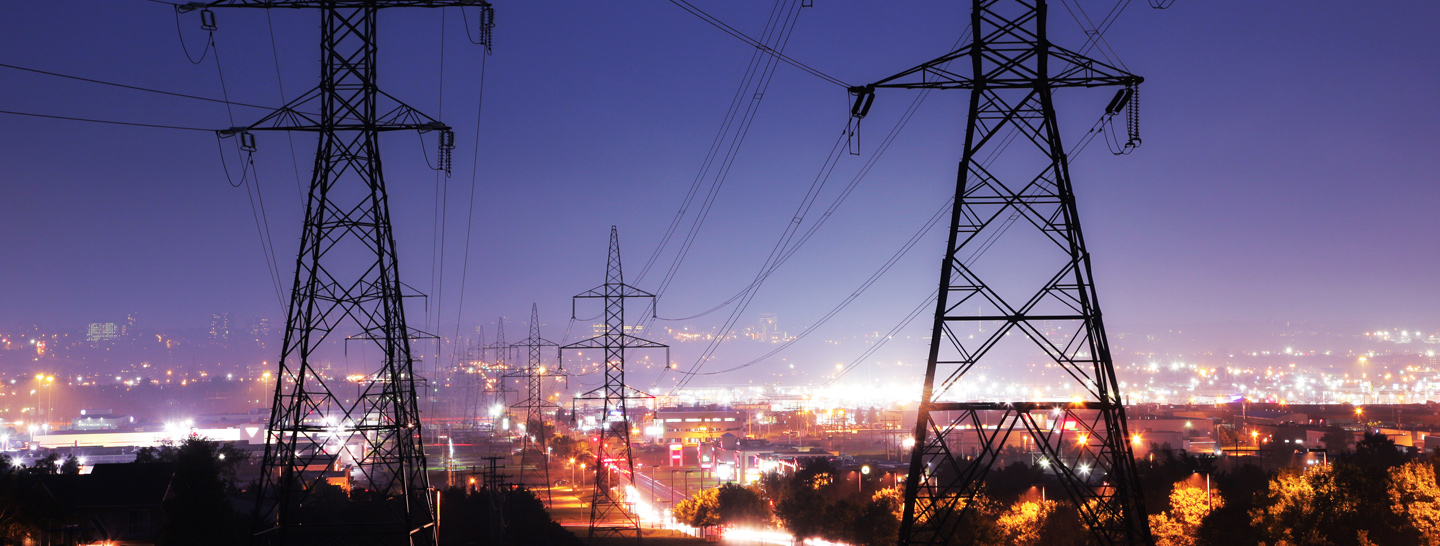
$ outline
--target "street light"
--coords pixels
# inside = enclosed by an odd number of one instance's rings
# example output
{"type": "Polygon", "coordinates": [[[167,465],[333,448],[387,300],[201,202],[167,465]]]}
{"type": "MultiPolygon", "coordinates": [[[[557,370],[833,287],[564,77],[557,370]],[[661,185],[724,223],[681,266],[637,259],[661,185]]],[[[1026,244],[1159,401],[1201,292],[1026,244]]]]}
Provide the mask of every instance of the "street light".
{"type": "Polygon", "coordinates": [[[870,469],[869,465],[863,465],[860,470],[860,476],[857,477],[857,489],[859,494],[863,496],[863,477],[870,474],[871,469],[870,469]]]}

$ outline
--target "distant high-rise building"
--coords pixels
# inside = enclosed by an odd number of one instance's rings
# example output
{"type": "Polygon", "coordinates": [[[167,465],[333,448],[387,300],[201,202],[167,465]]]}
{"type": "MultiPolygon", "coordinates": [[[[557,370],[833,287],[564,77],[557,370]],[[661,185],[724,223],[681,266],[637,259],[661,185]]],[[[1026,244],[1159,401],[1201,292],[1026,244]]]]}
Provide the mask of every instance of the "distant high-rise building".
{"type": "Polygon", "coordinates": [[[780,335],[778,328],[778,320],[775,314],[766,313],[759,316],[758,330],[756,339],[763,342],[774,342],[780,335]]]}
{"type": "Polygon", "coordinates": [[[136,327],[138,320],[138,316],[136,312],[132,312],[127,314],[125,321],[119,325],[119,336],[125,338],[132,338],[137,336],[138,334],[136,327]]]}
{"type": "Polygon", "coordinates": [[[231,317],[230,313],[213,313],[208,334],[209,340],[214,343],[228,344],[232,334],[231,329],[231,317]]]}
{"type": "Polygon", "coordinates": [[[250,339],[261,348],[269,348],[270,337],[271,333],[271,324],[269,318],[260,318],[251,322],[248,331],[250,339]]]}
{"type": "Polygon", "coordinates": [[[86,338],[87,342],[95,342],[113,340],[120,336],[119,328],[116,323],[110,322],[105,323],[92,323],[88,324],[86,338]]]}

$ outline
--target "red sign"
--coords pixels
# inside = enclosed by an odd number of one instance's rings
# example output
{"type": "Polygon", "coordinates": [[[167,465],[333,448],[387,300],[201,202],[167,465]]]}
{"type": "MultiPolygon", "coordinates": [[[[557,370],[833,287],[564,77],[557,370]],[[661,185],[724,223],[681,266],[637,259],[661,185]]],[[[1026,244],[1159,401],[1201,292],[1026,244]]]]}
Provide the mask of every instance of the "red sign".
{"type": "Polygon", "coordinates": [[[679,444],[669,444],[670,462],[670,466],[683,466],[683,445],[679,444]]]}

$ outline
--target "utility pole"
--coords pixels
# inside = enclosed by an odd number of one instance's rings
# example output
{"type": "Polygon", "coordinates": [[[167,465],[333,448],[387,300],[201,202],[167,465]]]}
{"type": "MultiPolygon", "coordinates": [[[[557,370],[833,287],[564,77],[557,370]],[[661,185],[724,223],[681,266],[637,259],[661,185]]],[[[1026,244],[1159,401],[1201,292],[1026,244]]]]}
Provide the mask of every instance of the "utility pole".
{"type": "Polygon", "coordinates": [[[318,140],[281,354],[254,512],[253,542],[279,545],[353,541],[381,544],[427,545],[436,543],[436,508],[426,468],[411,341],[420,335],[407,324],[379,148],[380,133],[399,131],[437,132],[440,136],[440,168],[448,170],[454,141],[450,128],[378,89],[377,16],[382,7],[480,7],[486,36],[492,8],[483,0],[221,0],[176,6],[182,12],[201,10],[202,23],[213,27],[213,8],[314,9],[320,12],[321,46],[321,84],[251,125],[220,131],[221,136],[237,138],[242,149],[253,153],[257,131],[295,131],[316,133],[318,140]],[[351,499],[364,504],[365,520],[319,521],[302,519],[299,507],[336,471],[354,482],[351,499]],[[353,399],[332,388],[318,354],[327,341],[371,346],[365,350],[347,352],[350,361],[365,370],[353,399]]]}
{"type": "Polygon", "coordinates": [[[1130,436],[1092,279],[1091,264],[1081,233],[1066,152],[1060,137],[1051,93],[1059,88],[1121,86],[1106,115],[1128,109],[1130,148],[1136,144],[1134,92],[1142,77],[1052,44],[1047,36],[1047,0],[972,0],[973,41],[958,50],[875,83],[850,89],[856,95],[852,116],[863,117],[879,88],[970,90],[968,120],[923,387],[906,490],[900,544],[943,544],[965,530],[962,523],[1012,431],[1030,437],[1043,456],[1041,464],[1054,472],[1098,544],[1153,544],[1136,475],[1130,436]],[[1036,360],[1044,364],[1028,373],[1057,370],[1075,381],[1069,400],[1001,401],[974,376],[1023,372],[1036,360]],[[1015,146],[993,170],[983,157],[1003,150],[1011,137],[1015,146]],[[980,446],[973,458],[951,452],[958,444],[978,441],[980,446]],[[998,239],[1004,250],[982,257],[983,250],[998,239]],[[948,71],[949,62],[969,63],[969,70],[948,71]],[[1012,225],[1030,232],[1000,238],[1012,225]]]}
{"type": "Polygon", "coordinates": [[[524,368],[504,375],[502,379],[519,379],[525,383],[525,399],[510,407],[523,410],[525,415],[519,484],[528,487],[535,486],[537,479],[546,492],[546,506],[553,506],[549,471],[548,442],[549,432],[544,414],[546,410],[558,409],[558,403],[547,402],[544,396],[543,381],[547,378],[557,378],[565,381],[566,376],[561,369],[547,370],[543,364],[543,348],[559,346],[555,343],[540,337],[538,306],[533,303],[528,337],[512,346],[526,349],[528,359],[524,368]]]}
{"type": "Polygon", "coordinates": [[[597,451],[595,487],[591,505],[591,517],[588,535],[590,539],[600,536],[622,536],[633,531],[637,544],[641,541],[639,519],[624,508],[624,482],[633,482],[634,470],[630,441],[632,425],[629,419],[628,401],[654,398],[650,395],[630,387],[625,383],[625,359],[627,350],[642,349],[664,349],[669,364],[669,349],[667,345],[643,339],[625,332],[624,300],[632,298],[654,298],[654,295],[624,283],[622,270],[617,228],[611,226],[606,279],[604,284],[575,296],[572,301],[572,318],[574,318],[574,301],[585,299],[602,299],[604,308],[605,327],[604,334],[561,347],[562,367],[564,350],[603,349],[604,385],[578,396],[574,400],[602,400],[602,410],[597,423],[600,440],[597,451]],[[621,483],[611,483],[609,477],[613,474],[621,483]]]}

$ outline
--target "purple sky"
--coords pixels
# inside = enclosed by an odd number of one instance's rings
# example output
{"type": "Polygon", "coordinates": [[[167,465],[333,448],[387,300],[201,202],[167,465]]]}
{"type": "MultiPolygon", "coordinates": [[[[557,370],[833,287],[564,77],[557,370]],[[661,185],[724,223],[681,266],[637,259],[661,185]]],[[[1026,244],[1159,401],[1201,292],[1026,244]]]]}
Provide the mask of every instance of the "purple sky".
{"type": "MultiPolygon", "coordinates": [[[[1431,239],[1440,227],[1435,96],[1440,96],[1440,5],[1428,2],[1272,2],[1179,0],[1166,12],[1132,4],[1106,36],[1131,70],[1144,77],[1141,149],[1115,158],[1097,144],[1074,160],[1072,171],[1104,309],[1114,332],[1208,323],[1295,321],[1436,330],[1439,257],[1431,239]]],[[[473,161],[479,168],[460,330],[506,315],[514,339],[535,300],[550,338],[559,338],[569,317],[569,296],[602,282],[607,227],[618,224],[631,281],[654,250],[703,160],[753,49],[662,0],[631,2],[497,2],[496,53],[488,58],[478,155],[473,153],[482,48],[468,44],[456,10],[392,10],[382,13],[381,88],[457,128],[456,173],[448,181],[443,254],[436,243],[436,180],[414,135],[386,137],[387,176],[404,281],[438,297],[439,308],[411,307],[411,325],[450,334],[456,328],[473,161]],[[442,87],[440,53],[442,16],[446,22],[442,87]],[[442,289],[432,279],[443,255],[442,289]]],[[[0,115],[1,326],[33,322],[64,329],[137,312],[152,327],[195,327],[220,310],[242,319],[282,316],[264,261],[247,189],[227,186],[213,135],[0,115]]],[[[746,285],[781,234],[847,118],[845,90],[782,63],[698,238],[661,302],[661,316],[687,316],[706,310],[746,285]]],[[[795,334],[851,292],[910,236],[951,192],[963,121],[964,92],[935,93],[826,226],[765,284],[738,324],[772,312],[795,334]]],[[[153,2],[108,0],[16,3],[0,19],[0,63],[211,97],[223,94],[213,56],[193,66],[181,50],[172,9],[153,2]]],[[[969,17],[960,2],[858,3],[821,0],[801,13],[786,53],[849,84],[870,82],[948,51],[969,17]]],[[[0,110],[215,128],[231,125],[223,105],[117,89],[1,68],[0,110]]],[[[801,359],[824,340],[889,328],[934,287],[944,230],[935,230],[868,292],[788,357],[801,359]]],[[[218,50],[231,100],[261,104],[281,103],[265,13],[259,9],[219,12],[218,50]]],[[[302,208],[289,143],[284,135],[266,134],[255,159],[284,289],[289,288],[302,208]]],[[[316,13],[281,10],[271,13],[286,97],[312,87],[317,67],[316,13]]],[[[881,94],[862,132],[862,156],[843,156],[816,207],[824,208],[863,164],[912,98],[911,91],[881,94]]],[[[1059,102],[1066,139],[1072,143],[1102,111],[1111,91],[1067,91],[1059,102]]],[[[696,4],[749,35],[759,36],[772,3],[701,1],[696,4]]],[[[1051,20],[1060,45],[1078,46],[1078,27],[1056,3],[1051,20]]],[[[204,36],[194,13],[179,22],[192,54],[201,50],[204,36]]],[[[639,286],[654,290],[675,252],[673,242],[639,286]]],[[[294,148],[305,184],[314,141],[297,134],[294,148]]],[[[895,344],[875,358],[921,358],[923,346],[895,344]]],[[[721,347],[716,362],[741,362],[759,350],[721,347]]],[[[259,117],[259,109],[235,108],[237,124],[259,117]]],[[[1081,5],[1097,16],[1114,3],[1086,0],[1081,5]]],[[[720,324],[723,312],[689,322],[701,328],[720,324]]]]}

